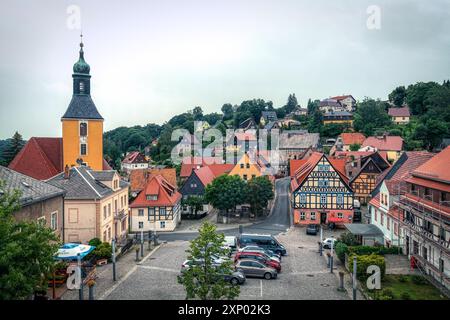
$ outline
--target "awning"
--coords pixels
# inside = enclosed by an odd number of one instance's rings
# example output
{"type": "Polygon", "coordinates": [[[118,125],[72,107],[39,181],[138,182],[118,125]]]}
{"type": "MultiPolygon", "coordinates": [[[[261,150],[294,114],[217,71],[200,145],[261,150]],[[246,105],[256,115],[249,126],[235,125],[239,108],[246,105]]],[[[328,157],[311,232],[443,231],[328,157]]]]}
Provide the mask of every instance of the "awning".
{"type": "Polygon", "coordinates": [[[383,232],[376,226],[372,224],[371,224],[352,223],[354,224],[344,224],[345,228],[350,232],[355,235],[368,236],[384,236],[383,232]]]}
{"type": "Polygon", "coordinates": [[[57,259],[64,260],[76,260],[79,252],[81,258],[82,259],[91,252],[95,249],[95,246],[86,245],[73,243],[68,243],[66,244],[65,244],[59,249],[55,258],[57,259]]]}

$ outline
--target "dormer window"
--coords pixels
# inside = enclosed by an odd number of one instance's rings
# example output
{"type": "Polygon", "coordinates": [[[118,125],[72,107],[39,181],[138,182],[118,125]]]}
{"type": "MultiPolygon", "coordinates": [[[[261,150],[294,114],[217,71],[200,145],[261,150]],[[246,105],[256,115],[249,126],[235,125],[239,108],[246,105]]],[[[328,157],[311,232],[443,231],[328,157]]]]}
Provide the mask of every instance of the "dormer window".
{"type": "Polygon", "coordinates": [[[84,137],[88,135],[88,126],[87,122],[80,122],[80,136],[84,137]]]}
{"type": "Polygon", "coordinates": [[[157,195],[147,195],[146,198],[147,200],[152,201],[156,201],[157,199],[157,195]]]}

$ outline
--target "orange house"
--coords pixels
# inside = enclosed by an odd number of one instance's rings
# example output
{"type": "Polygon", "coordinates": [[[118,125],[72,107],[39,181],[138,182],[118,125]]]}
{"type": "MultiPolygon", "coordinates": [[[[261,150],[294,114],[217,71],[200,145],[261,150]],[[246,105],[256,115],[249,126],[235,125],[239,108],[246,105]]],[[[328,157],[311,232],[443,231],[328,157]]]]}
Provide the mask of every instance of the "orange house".
{"type": "Polygon", "coordinates": [[[236,175],[240,176],[243,180],[247,181],[253,178],[258,177],[262,175],[262,168],[258,163],[256,160],[256,157],[250,157],[249,154],[245,153],[237,163],[229,174],[230,175],[236,175]]]}

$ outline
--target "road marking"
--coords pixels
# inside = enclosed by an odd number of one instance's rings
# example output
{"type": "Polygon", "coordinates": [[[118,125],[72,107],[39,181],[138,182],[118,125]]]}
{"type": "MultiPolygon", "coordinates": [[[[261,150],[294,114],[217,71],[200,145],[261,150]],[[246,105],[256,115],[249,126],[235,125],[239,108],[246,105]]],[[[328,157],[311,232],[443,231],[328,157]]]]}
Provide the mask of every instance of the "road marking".
{"type": "MultiPolygon", "coordinates": [[[[99,299],[99,300],[103,300],[109,296],[115,289],[132,275],[137,269],[138,265],[136,264],[127,274],[111,287],[103,293],[103,294],[99,299]]],[[[160,244],[159,246],[153,249],[141,262],[143,262],[146,260],[155,252],[162,246],[160,244]]]]}
{"type": "Polygon", "coordinates": [[[145,266],[139,265],[140,268],[153,270],[166,271],[175,273],[179,273],[180,271],[178,270],[166,268],[164,268],[153,266],[145,266]]]}

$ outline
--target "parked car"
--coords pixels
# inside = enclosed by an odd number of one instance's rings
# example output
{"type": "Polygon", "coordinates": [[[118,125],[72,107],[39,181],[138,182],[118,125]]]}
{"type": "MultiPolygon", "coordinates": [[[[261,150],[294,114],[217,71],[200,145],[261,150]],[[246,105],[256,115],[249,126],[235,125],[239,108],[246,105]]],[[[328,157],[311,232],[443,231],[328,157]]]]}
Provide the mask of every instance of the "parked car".
{"type": "Polygon", "coordinates": [[[241,234],[238,238],[238,244],[240,248],[253,244],[281,255],[286,255],[287,253],[285,247],[278,242],[272,235],[247,234],[241,234]]]}
{"type": "Polygon", "coordinates": [[[238,250],[240,251],[238,252],[255,252],[263,254],[266,258],[273,260],[277,262],[281,262],[281,256],[278,255],[269,250],[266,250],[260,247],[256,246],[247,246],[238,250]]]}
{"type": "Polygon", "coordinates": [[[262,277],[268,280],[277,278],[277,272],[276,270],[261,263],[255,260],[246,259],[244,260],[238,260],[236,264],[236,271],[240,271],[247,277],[262,277]]]}
{"type": "Polygon", "coordinates": [[[277,270],[277,272],[281,272],[281,265],[280,263],[267,258],[261,253],[253,252],[237,252],[235,256],[235,262],[236,262],[241,259],[252,259],[260,262],[277,270]]]}
{"type": "Polygon", "coordinates": [[[308,224],[306,228],[306,234],[309,235],[317,235],[317,232],[318,234],[320,228],[318,224],[308,224]]]}
{"type": "Polygon", "coordinates": [[[333,241],[333,247],[335,247],[335,243],[337,242],[337,239],[333,238],[328,238],[324,240],[323,240],[322,244],[323,248],[327,249],[331,249],[331,244],[333,241]]]}
{"type": "MultiPolygon", "coordinates": [[[[244,284],[246,279],[244,273],[238,271],[234,271],[230,274],[218,274],[218,279],[222,278],[223,279],[227,282],[229,282],[234,285],[238,285],[244,284]]],[[[192,265],[197,264],[201,266],[202,262],[198,261],[196,263],[192,260],[187,260],[182,264],[181,273],[181,277],[192,265]]]]}

